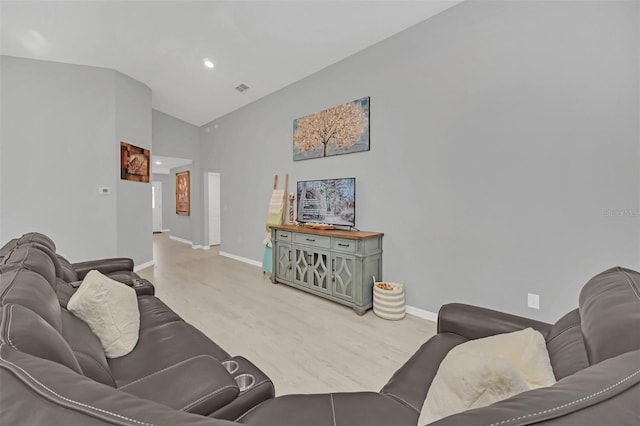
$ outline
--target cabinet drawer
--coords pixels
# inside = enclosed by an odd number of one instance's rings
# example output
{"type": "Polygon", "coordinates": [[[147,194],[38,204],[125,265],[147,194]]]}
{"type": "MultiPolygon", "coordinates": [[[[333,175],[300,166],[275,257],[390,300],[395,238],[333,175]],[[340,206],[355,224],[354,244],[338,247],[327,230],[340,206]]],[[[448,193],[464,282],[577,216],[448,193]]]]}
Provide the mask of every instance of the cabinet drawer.
{"type": "Polygon", "coordinates": [[[331,239],[328,237],[321,236],[310,234],[294,233],[293,237],[293,241],[296,243],[302,244],[315,247],[326,248],[330,248],[331,244],[331,239]]]}
{"type": "Polygon", "coordinates": [[[276,240],[282,242],[290,242],[292,239],[291,232],[286,231],[276,230],[275,235],[276,240]]]}
{"type": "Polygon", "coordinates": [[[338,250],[343,252],[354,253],[356,252],[357,240],[344,239],[334,238],[332,241],[332,250],[338,250]]]}

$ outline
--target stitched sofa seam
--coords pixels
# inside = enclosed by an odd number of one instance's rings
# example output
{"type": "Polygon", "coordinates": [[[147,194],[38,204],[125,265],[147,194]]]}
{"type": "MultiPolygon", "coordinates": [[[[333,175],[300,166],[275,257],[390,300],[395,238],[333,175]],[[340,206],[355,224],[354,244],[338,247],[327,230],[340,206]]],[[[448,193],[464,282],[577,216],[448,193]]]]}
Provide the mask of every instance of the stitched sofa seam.
{"type": "Polygon", "coordinates": [[[333,393],[331,393],[330,396],[331,406],[332,412],[332,416],[333,426],[337,426],[336,419],[335,407],[333,397],[333,393]]]}
{"type": "Polygon", "coordinates": [[[117,389],[122,389],[142,381],[155,375],[163,372],[179,365],[186,362],[198,357],[208,357],[218,361],[217,359],[210,355],[203,354],[201,355],[196,355],[177,362],[160,370],[158,370],[136,380],[121,386],[117,389]]]}
{"type": "Polygon", "coordinates": [[[76,405],[86,408],[92,409],[98,412],[105,413],[109,415],[135,423],[140,425],[149,426],[154,426],[153,424],[137,420],[106,410],[65,397],[59,394],[48,387],[39,381],[21,367],[15,364],[8,360],[4,359],[0,352],[0,360],[1,360],[18,369],[32,380],[41,387],[58,398],[76,405]]]}
{"type": "Polygon", "coordinates": [[[382,395],[388,396],[395,399],[404,404],[410,408],[414,411],[418,413],[419,413],[421,412],[410,403],[401,397],[396,395],[392,393],[382,393],[382,395]]]}
{"type": "Polygon", "coordinates": [[[7,327],[7,334],[6,332],[8,342],[11,347],[16,350],[19,350],[11,340],[10,333],[11,335],[11,325],[12,319],[13,309],[15,305],[11,305],[9,309],[9,315],[7,327]]]}
{"type": "Polygon", "coordinates": [[[551,408],[526,415],[515,417],[505,420],[485,425],[488,426],[496,426],[527,418],[549,413],[555,411],[571,406],[576,404],[593,398],[601,394],[613,389],[617,387],[639,374],[640,374],[640,370],[638,370],[623,379],[612,385],[591,394],[585,397],[551,408]]]}
{"type": "Polygon", "coordinates": [[[580,323],[575,323],[570,325],[569,325],[563,329],[555,335],[549,340],[545,343],[549,343],[561,335],[565,332],[573,328],[578,327],[582,324],[580,323]]]}
{"type": "Polygon", "coordinates": [[[622,270],[622,271],[625,275],[627,277],[628,283],[634,293],[639,300],[640,300],[640,289],[637,288],[634,281],[631,277],[626,271],[622,270]]]}
{"type": "Polygon", "coordinates": [[[229,389],[237,388],[237,386],[233,385],[228,385],[221,388],[211,392],[186,405],[186,406],[180,409],[182,411],[187,411],[187,410],[196,406],[203,401],[210,397],[223,392],[229,389]]]}

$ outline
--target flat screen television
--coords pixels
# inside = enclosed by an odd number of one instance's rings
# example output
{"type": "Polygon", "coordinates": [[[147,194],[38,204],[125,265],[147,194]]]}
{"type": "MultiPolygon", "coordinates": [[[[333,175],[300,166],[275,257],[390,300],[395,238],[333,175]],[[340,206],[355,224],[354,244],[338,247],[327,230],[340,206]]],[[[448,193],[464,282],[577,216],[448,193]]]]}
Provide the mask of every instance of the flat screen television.
{"type": "Polygon", "coordinates": [[[301,181],[297,181],[297,217],[299,222],[307,223],[308,222],[355,227],[355,178],[343,178],[339,179],[332,179],[301,181]]]}

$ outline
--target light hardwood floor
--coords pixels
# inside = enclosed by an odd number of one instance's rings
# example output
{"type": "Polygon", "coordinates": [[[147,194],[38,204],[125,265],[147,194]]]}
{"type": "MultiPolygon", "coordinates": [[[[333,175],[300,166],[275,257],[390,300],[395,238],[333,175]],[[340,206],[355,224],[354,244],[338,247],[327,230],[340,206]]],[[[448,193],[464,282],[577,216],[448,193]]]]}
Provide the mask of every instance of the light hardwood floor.
{"type": "Polygon", "coordinates": [[[242,355],[262,369],[273,381],[278,395],[293,393],[316,393],[350,391],[378,391],[398,368],[435,332],[435,323],[408,315],[401,321],[388,321],[377,318],[370,309],[364,316],[357,316],[352,309],[281,284],[273,285],[260,268],[221,256],[217,247],[205,251],[192,249],[189,245],[172,240],[165,234],[154,234],[154,252],[155,266],[139,271],[140,275],[154,283],[156,287],[156,295],[186,320],[202,331],[232,355],[242,355]]]}

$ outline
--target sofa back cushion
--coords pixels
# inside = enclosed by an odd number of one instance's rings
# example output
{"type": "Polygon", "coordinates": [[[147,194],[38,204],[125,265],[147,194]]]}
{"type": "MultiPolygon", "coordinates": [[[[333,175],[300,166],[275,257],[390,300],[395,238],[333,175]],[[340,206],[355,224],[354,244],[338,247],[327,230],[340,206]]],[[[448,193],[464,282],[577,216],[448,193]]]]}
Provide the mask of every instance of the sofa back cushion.
{"type": "Polygon", "coordinates": [[[33,271],[21,267],[17,265],[5,265],[0,267],[0,305],[5,305],[11,303],[23,306],[33,311],[39,315],[57,331],[61,332],[61,310],[56,293],[43,276],[33,271]]]}
{"type": "Polygon", "coordinates": [[[45,235],[41,233],[37,232],[30,232],[22,235],[17,241],[17,245],[21,245],[31,243],[38,243],[48,247],[51,251],[56,252],[57,249],[55,244],[52,239],[45,235]]]}
{"type": "Polygon", "coordinates": [[[582,289],[579,299],[579,308],[581,319],[581,326],[588,358],[591,365],[624,353],[640,349],[640,273],[620,267],[615,267],[599,274],[592,278],[582,289]]]}
{"type": "Polygon", "coordinates": [[[3,246],[0,249],[0,261],[3,258],[11,251],[17,246],[18,239],[12,239],[3,246]]]}
{"type": "Polygon", "coordinates": [[[41,358],[56,362],[69,368],[78,373],[83,373],[77,360],[68,344],[57,330],[36,313],[25,307],[15,304],[7,304],[1,307],[0,334],[0,340],[4,343],[19,351],[41,358]]]}
{"type": "Polygon", "coordinates": [[[71,282],[78,281],[79,279],[78,275],[72,265],[67,259],[60,255],[56,255],[58,259],[60,265],[61,271],[61,278],[67,282],[71,282]]]}
{"type": "Polygon", "coordinates": [[[65,309],[62,309],[62,335],[69,345],[73,352],[80,366],[84,375],[97,381],[113,387],[116,385],[111,373],[101,342],[96,335],[92,333],[88,325],[83,321],[65,309]]]}
{"type": "Polygon", "coordinates": [[[580,316],[578,309],[575,309],[564,316],[552,326],[546,338],[547,348],[556,379],[559,380],[585,368],[589,366],[584,341],[582,334],[580,316]]]}
{"type": "Polygon", "coordinates": [[[15,265],[35,272],[43,276],[54,290],[57,286],[56,278],[56,266],[51,256],[32,244],[18,246],[13,250],[1,261],[2,265],[15,265]]]}

